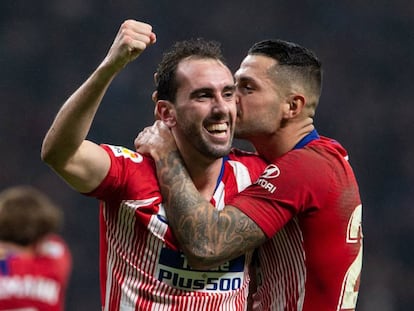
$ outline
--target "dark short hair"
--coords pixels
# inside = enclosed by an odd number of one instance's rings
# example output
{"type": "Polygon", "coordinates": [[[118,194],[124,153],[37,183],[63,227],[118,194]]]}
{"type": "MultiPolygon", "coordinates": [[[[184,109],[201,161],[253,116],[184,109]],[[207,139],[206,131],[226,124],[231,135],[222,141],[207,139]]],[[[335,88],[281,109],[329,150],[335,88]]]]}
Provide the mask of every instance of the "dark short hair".
{"type": "Polygon", "coordinates": [[[15,243],[24,246],[31,245],[47,235],[58,230],[61,224],[62,216],[61,210],[43,193],[31,186],[22,185],[8,188],[0,192],[0,240],[15,243]]]}
{"type": "Polygon", "coordinates": [[[174,102],[175,100],[178,84],[176,77],[176,71],[178,66],[181,61],[188,58],[203,59],[215,59],[222,62],[224,64],[225,63],[220,44],[215,41],[209,41],[202,38],[197,38],[195,39],[185,40],[176,42],[169,50],[164,53],[161,61],[158,66],[155,81],[158,99],[168,100],[174,102]]]}
{"type": "Polygon", "coordinates": [[[248,54],[251,55],[263,55],[275,59],[278,66],[285,69],[292,74],[293,77],[302,79],[303,83],[307,84],[308,88],[319,98],[322,86],[322,64],[314,52],[295,43],[278,39],[271,39],[269,40],[264,40],[256,43],[249,49],[248,54]]]}

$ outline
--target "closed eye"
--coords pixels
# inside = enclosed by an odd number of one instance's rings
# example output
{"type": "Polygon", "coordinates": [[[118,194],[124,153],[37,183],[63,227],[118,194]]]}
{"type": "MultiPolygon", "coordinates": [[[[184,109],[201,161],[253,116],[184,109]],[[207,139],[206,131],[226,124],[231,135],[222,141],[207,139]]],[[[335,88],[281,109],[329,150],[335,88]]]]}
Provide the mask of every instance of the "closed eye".
{"type": "Polygon", "coordinates": [[[247,94],[252,93],[255,89],[251,84],[247,83],[239,83],[241,84],[236,84],[237,90],[243,94],[247,94]]]}
{"type": "Polygon", "coordinates": [[[248,77],[238,77],[236,84],[237,91],[243,94],[249,94],[256,90],[256,85],[253,79],[252,79],[248,77]]]}

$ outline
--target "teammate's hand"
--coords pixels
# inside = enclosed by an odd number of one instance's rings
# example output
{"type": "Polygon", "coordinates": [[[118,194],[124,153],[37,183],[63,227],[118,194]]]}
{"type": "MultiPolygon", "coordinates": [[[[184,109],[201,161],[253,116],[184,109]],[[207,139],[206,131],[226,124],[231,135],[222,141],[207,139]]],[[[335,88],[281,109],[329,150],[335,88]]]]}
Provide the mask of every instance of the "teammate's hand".
{"type": "Polygon", "coordinates": [[[173,136],[170,129],[168,127],[163,121],[157,120],[152,126],[144,128],[138,135],[134,140],[134,144],[137,151],[138,152],[151,155],[155,161],[166,156],[171,152],[178,150],[173,136]]]}
{"type": "Polygon", "coordinates": [[[105,59],[106,64],[113,66],[118,69],[121,69],[130,62],[137,58],[146,48],[156,42],[156,35],[152,30],[152,26],[148,24],[131,19],[123,22],[119,30],[105,59]]]}

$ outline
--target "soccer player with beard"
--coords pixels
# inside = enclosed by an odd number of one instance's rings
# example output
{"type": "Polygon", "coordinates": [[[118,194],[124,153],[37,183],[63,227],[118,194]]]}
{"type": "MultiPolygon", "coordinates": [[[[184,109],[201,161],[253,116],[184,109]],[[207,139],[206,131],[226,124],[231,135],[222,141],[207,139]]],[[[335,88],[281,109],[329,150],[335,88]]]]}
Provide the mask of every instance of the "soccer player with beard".
{"type": "Polygon", "coordinates": [[[297,128],[297,124],[314,116],[321,92],[322,76],[321,63],[311,51],[296,44],[280,40],[266,40],[253,45],[235,75],[239,102],[239,110],[236,126],[236,137],[249,140],[269,164],[259,179],[252,185],[230,200],[222,210],[218,210],[201,197],[190,179],[181,161],[168,127],[159,122],[139,135],[135,142],[139,151],[150,153],[154,158],[170,224],[192,266],[205,268],[230,259],[258,247],[258,286],[253,298],[253,310],[313,311],[354,310],[357,302],[362,261],[362,231],[361,226],[362,206],[357,182],[349,162],[346,150],[335,140],[319,135],[315,129],[297,128]]]}
{"type": "MultiPolygon", "coordinates": [[[[79,192],[100,199],[101,282],[102,310],[246,310],[249,281],[248,270],[251,252],[237,256],[232,261],[225,261],[211,270],[190,268],[187,259],[180,250],[167,221],[156,174],[154,161],[149,157],[132,151],[122,146],[99,145],[86,139],[97,110],[106,91],[112,81],[125,66],[136,58],[149,46],[155,43],[156,37],[149,24],[127,19],[122,25],[108,53],[102,62],[86,81],[69,97],[59,111],[43,141],[41,157],[44,161],[73,188],[79,192]]],[[[171,128],[184,161],[198,190],[216,209],[221,209],[231,197],[246,187],[259,176],[265,166],[264,161],[251,154],[240,152],[230,153],[236,113],[234,80],[231,72],[224,63],[218,43],[201,40],[179,41],[164,55],[155,75],[156,90],[153,94],[156,116],[171,128]]]]}

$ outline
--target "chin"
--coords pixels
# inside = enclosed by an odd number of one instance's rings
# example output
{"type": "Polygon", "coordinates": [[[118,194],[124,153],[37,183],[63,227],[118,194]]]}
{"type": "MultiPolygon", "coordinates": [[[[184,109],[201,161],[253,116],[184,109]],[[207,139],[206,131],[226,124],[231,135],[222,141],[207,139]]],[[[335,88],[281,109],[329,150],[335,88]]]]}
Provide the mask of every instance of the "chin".
{"type": "Polygon", "coordinates": [[[215,158],[217,159],[228,155],[230,153],[231,147],[230,145],[229,147],[223,148],[219,148],[211,151],[211,155],[215,158]]]}

